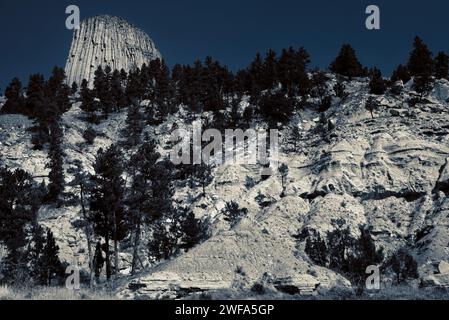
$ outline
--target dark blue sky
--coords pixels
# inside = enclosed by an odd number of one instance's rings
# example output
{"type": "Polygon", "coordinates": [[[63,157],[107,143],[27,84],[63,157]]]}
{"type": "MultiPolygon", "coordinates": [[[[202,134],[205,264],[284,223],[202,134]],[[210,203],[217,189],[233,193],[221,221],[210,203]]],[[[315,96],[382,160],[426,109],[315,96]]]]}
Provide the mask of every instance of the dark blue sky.
{"type": "Polygon", "coordinates": [[[412,1],[393,0],[314,0],[310,1],[294,0],[228,0],[224,1],[200,0],[83,0],[79,1],[53,0],[0,0],[0,89],[1,93],[12,77],[17,76],[26,82],[29,74],[39,72],[47,75],[54,65],[64,66],[73,33],[65,28],[65,6],[76,3],[80,8],[82,18],[100,14],[119,15],[147,32],[154,41],[169,65],[177,63],[191,63],[196,59],[211,55],[234,70],[246,66],[258,51],[264,52],[270,48],[280,51],[284,46],[303,46],[311,53],[313,66],[326,67],[335,56],[342,43],[349,42],[355,47],[362,63],[368,66],[378,66],[388,75],[398,63],[406,62],[413,37],[418,34],[426,41],[434,52],[441,50],[449,51],[449,2],[442,0],[412,1]],[[369,31],[365,29],[365,7],[370,4],[377,4],[381,10],[381,31],[369,31]]]}

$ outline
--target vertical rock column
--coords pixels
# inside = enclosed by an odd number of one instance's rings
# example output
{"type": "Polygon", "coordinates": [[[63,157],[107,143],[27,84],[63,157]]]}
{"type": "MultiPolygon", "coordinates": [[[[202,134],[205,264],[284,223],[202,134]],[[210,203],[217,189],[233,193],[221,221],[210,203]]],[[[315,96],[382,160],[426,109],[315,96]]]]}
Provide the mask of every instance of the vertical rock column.
{"type": "Polygon", "coordinates": [[[65,70],[67,75],[67,84],[75,82],[79,85],[83,79],[87,79],[91,87],[93,83],[95,70],[100,66],[104,67],[108,65],[114,70],[119,70],[123,69],[127,72],[137,67],[141,67],[145,63],[148,65],[150,61],[162,57],[152,41],[146,33],[139,29],[132,26],[122,19],[116,17],[106,16],[98,16],[86,20],[81,23],[80,29],[74,32],[72,43],[65,70]]]}

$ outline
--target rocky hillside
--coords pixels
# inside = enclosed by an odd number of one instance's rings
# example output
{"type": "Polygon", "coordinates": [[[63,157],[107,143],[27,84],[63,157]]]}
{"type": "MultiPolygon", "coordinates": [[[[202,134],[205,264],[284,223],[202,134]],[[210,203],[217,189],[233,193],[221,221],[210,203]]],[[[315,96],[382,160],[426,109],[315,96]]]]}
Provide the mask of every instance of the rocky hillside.
{"type": "Polygon", "coordinates": [[[126,298],[141,294],[149,296],[164,289],[170,293],[173,284],[182,289],[228,287],[249,288],[257,281],[266,281],[267,276],[278,287],[292,285],[305,294],[320,288],[349,285],[346,281],[332,271],[314,265],[303,251],[295,246],[293,236],[305,228],[315,230],[324,236],[333,229],[332,220],[343,218],[353,234],[358,237],[360,225],[371,226],[377,247],[383,247],[387,257],[403,246],[410,246],[417,261],[422,282],[446,286],[448,277],[439,273],[439,267],[449,260],[449,231],[447,221],[448,212],[449,156],[448,97],[449,82],[440,80],[425,104],[410,107],[406,102],[414,93],[407,89],[399,98],[387,95],[378,98],[380,107],[372,119],[364,104],[369,95],[366,81],[353,81],[349,87],[349,95],[343,102],[336,98],[327,115],[336,126],[324,135],[317,134],[318,115],[306,110],[298,114],[289,127],[283,129],[284,149],[279,160],[290,167],[286,195],[281,199],[282,188],[279,176],[273,176],[249,189],[244,187],[246,176],[257,177],[257,170],[243,166],[217,168],[213,187],[209,190],[210,198],[205,203],[193,204],[199,214],[210,214],[221,220],[219,211],[226,201],[237,200],[241,207],[249,208],[250,215],[231,231],[224,227],[218,230],[213,238],[191,251],[150,271],[147,276],[141,276],[124,286],[122,293],[126,298]],[[300,126],[302,135],[297,152],[285,152],[288,147],[287,137],[292,126],[300,126]],[[255,199],[261,193],[269,204],[262,206],[255,199]]]}
{"type": "MultiPolygon", "coordinates": [[[[332,107],[325,113],[330,125],[323,130],[318,111],[308,108],[297,112],[281,131],[281,151],[278,161],[289,166],[286,190],[283,195],[280,175],[274,175],[265,180],[260,177],[260,166],[248,165],[218,166],[213,169],[213,183],[206,188],[206,197],[200,197],[201,189],[179,186],[174,197],[177,204],[191,207],[197,217],[209,216],[213,223],[213,234],[210,239],[191,250],[158,265],[144,260],[145,271],[136,277],[128,277],[130,269],[130,250],[125,241],[121,250],[121,272],[123,276],[117,289],[118,296],[125,298],[166,296],[177,297],[184,293],[220,289],[249,289],[257,281],[269,283],[276,289],[294,288],[305,295],[320,289],[336,287],[349,287],[350,283],[339,274],[314,264],[293,237],[305,229],[314,230],[323,235],[333,229],[332,220],[342,218],[355,236],[359,235],[359,225],[371,226],[377,247],[384,247],[386,256],[407,245],[418,263],[421,282],[442,285],[447,283],[447,275],[438,273],[445,261],[449,261],[448,195],[449,191],[449,81],[439,79],[430,95],[421,103],[414,105],[407,103],[415,95],[409,82],[400,95],[387,94],[376,97],[379,106],[372,117],[364,105],[369,96],[368,81],[361,79],[346,83],[348,95],[344,100],[333,97],[332,107]],[[223,219],[222,210],[227,202],[232,200],[248,210],[248,215],[232,230],[223,219]],[[296,141],[297,147],[292,151],[291,131],[297,125],[302,136],[296,141]],[[252,178],[255,183],[247,185],[247,177],[252,178]]],[[[81,135],[87,126],[80,118],[78,104],[63,116],[65,164],[67,170],[78,158],[90,172],[97,150],[120,140],[120,132],[125,122],[125,113],[117,113],[93,128],[100,133],[93,146],[86,145],[81,135]]],[[[0,119],[0,150],[4,163],[10,168],[23,168],[38,179],[46,174],[46,152],[32,151],[29,135],[25,129],[33,124],[24,116],[2,115],[0,119]]],[[[40,212],[40,222],[52,229],[61,248],[60,258],[86,268],[86,242],[83,232],[75,228],[80,208],[67,206],[62,208],[43,207],[40,212]]],[[[173,125],[188,129],[191,124],[182,108],[176,115],[170,115],[164,123],[144,129],[160,142],[160,153],[168,153],[167,145],[173,125]]],[[[334,75],[330,75],[329,87],[336,82],[334,75]]],[[[241,110],[248,105],[245,97],[241,103],[241,110]]],[[[251,126],[262,125],[257,120],[251,126]]],[[[66,174],[67,181],[73,178],[66,174]]]]}
{"type": "Polygon", "coordinates": [[[127,72],[137,67],[141,67],[144,63],[148,65],[150,61],[161,57],[161,56],[155,45],[146,33],[118,17],[104,16],[97,16],[86,20],[81,23],[80,28],[74,32],[73,39],[69,55],[65,68],[68,84],[75,82],[80,85],[83,79],[88,79],[92,85],[95,72],[98,66],[109,66],[113,70],[119,70],[123,69],[127,72]]]}

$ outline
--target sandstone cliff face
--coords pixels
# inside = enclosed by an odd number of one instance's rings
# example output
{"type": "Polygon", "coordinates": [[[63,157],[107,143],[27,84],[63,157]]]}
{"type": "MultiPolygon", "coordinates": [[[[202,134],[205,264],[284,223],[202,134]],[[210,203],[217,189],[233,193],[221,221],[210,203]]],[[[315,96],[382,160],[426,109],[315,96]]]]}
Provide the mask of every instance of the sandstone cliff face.
{"type": "Polygon", "coordinates": [[[150,61],[162,57],[152,41],[146,33],[132,26],[128,23],[120,18],[108,16],[98,16],[86,20],[81,23],[80,29],[74,32],[73,39],[65,70],[69,84],[76,82],[79,86],[84,78],[91,84],[93,83],[94,73],[98,66],[104,66],[109,65],[112,70],[119,70],[123,69],[128,72],[134,68],[140,67],[145,63],[148,65],[150,61]]]}
{"type": "MultiPolygon", "coordinates": [[[[168,291],[173,280],[170,275],[176,274],[179,288],[196,288],[191,279],[202,278],[198,283],[213,283],[221,287],[250,286],[268,273],[278,279],[290,279],[288,283],[299,288],[299,292],[311,293],[318,283],[320,288],[348,285],[339,275],[311,263],[301,246],[296,246],[293,236],[306,228],[315,230],[325,236],[327,232],[333,230],[332,219],[344,219],[354,236],[360,236],[359,226],[371,226],[377,247],[383,247],[387,258],[400,248],[407,246],[417,260],[422,281],[437,271],[440,261],[449,261],[449,229],[447,225],[449,184],[449,143],[447,89],[449,85],[447,81],[437,82],[434,90],[425,103],[413,106],[406,103],[414,93],[407,90],[400,96],[385,95],[377,98],[380,106],[373,120],[363,105],[369,96],[367,81],[354,81],[348,85],[349,96],[344,102],[334,98],[333,106],[325,115],[336,123],[336,128],[325,133],[315,130],[319,125],[318,114],[306,111],[302,112],[290,124],[299,124],[303,135],[293,152],[288,151],[288,127],[283,130],[282,150],[279,161],[289,166],[285,197],[281,198],[282,188],[278,174],[262,182],[258,176],[259,170],[248,166],[218,167],[214,173],[214,183],[207,192],[209,197],[191,205],[198,216],[207,215],[215,217],[217,231],[214,237],[192,250],[156,268],[124,285],[121,292],[123,297],[152,296],[152,292],[168,291]],[[248,216],[232,231],[222,220],[220,209],[231,199],[248,209],[248,216]],[[244,187],[246,176],[254,178],[257,184],[249,189],[244,187]],[[246,282],[238,283],[240,276],[238,270],[243,270],[246,282]],[[261,195],[266,199],[266,204],[260,205],[256,198],[261,195]]],[[[183,194],[179,194],[179,202],[186,198],[183,194]]]]}

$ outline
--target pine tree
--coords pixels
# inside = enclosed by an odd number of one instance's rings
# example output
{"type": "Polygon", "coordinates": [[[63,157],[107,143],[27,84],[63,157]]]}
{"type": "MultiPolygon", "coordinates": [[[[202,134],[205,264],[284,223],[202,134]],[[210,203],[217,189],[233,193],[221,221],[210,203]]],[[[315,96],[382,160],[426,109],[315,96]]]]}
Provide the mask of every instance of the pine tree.
{"type": "Polygon", "coordinates": [[[282,188],[283,189],[282,194],[284,194],[286,185],[286,182],[289,171],[288,165],[284,164],[282,164],[279,168],[278,170],[281,176],[281,180],[282,188]]]}
{"type": "Polygon", "coordinates": [[[75,82],[73,82],[71,86],[71,94],[74,95],[77,93],[79,88],[77,83],[75,82]]]}
{"type": "Polygon", "coordinates": [[[233,90],[237,93],[241,95],[242,95],[251,91],[252,85],[252,78],[248,70],[246,69],[242,69],[244,70],[239,70],[235,75],[234,79],[233,80],[233,90]]]}
{"type": "Polygon", "coordinates": [[[328,251],[327,246],[325,240],[323,240],[318,232],[314,230],[305,230],[306,236],[306,242],[305,246],[304,251],[314,263],[320,266],[326,267],[328,259],[327,256],[328,251]]]}
{"type": "Polygon", "coordinates": [[[320,108],[323,104],[323,101],[326,95],[327,91],[327,81],[329,80],[327,76],[322,72],[318,70],[314,70],[316,71],[312,74],[311,84],[312,90],[311,88],[311,93],[312,97],[320,99],[319,100],[319,104],[320,108]]]}
{"type": "Polygon", "coordinates": [[[18,78],[14,78],[7,87],[5,91],[5,96],[7,100],[1,110],[1,113],[8,114],[23,114],[27,115],[26,110],[24,105],[25,101],[23,94],[23,89],[22,84],[18,78]]]}
{"type": "Polygon", "coordinates": [[[155,87],[154,76],[158,73],[160,64],[160,59],[156,59],[151,61],[149,67],[145,62],[142,66],[138,75],[138,88],[137,86],[138,93],[142,100],[151,100],[155,104],[155,87]]]}
{"type": "Polygon", "coordinates": [[[27,253],[23,249],[28,241],[27,226],[36,221],[38,211],[45,193],[42,187],[35,185],[32,176],[21,170],[17,170],[13,172],[0,167],[0,243],[4,245],[8,250],[8,256],[2,261],[4,281],[17,285],[23,285],[29,273],[27,253]]]}
{"type": "Polygon", "coordinates": [[[396,281],[398,285],[402,282],[410,278],[415,279],[419,277],[417,263],[407,250],[403,248],[393,254],[388,264],[396,275],[396,281]]]}
{"type": "Polygon", "coordinates": [[[125,136],[126,140],[126,146],[131,148],[137,146],[142,141],[141,136],[143,129],[143,122],[142,115],[140,111],[140,107],[134,105],[129,107],[127,116],[126,121],[126,126],[123,132],[125,136]]]}
{"type": "Polygon", "coordinates": [[[106,66],[104,70],[100,65],[94,73],[94,88],[96,97],[98,97],[100,101],[101,108],[106,116],[112,111],[112,106],[113,102],[110,87],[111,89],[111,70],[109,66],[106,66]]]}
{"type": "Polygon", "coordinates": [[[152,232],[152,236],[148,242],[148,249],[150,257],[157,261],[166,260],[170,258],[175,252],[176,248],[176,237],[173,237],[169,230],[163,222],[159,221],[153,225],[152,232]]]}
{"type": "Polygon", "coordinates": [[[296,125],[292,127],[290,138],[293,143],[293,147],[294,151],[298,151],[297,150],[298,141],[302,138],[302,133],[299,127],[299,125],[296,125]]]}
{"type": "Polygon", "coordinates": [[[431,90],[432,86],[432,75],[433,63],[432,54],[425,43],[417,36],[414,41],[413,48],[412,52],[411,52],[408,64],[408,69],[410,73],[414,78],[414,88],[420,95],[420,99],[431,90]]]}
{"type": "Polygon", "coordinates": [[[97,241],[94,256],[92,261],[92,265],[94,269],[94,273],[97,283],[98,283],[101,274],[101,270],[103,269],[105,262],[105,260],[103,256],[103,251],[102,246],[100,241],[97,241]]]}
{"type": "MultiPolygon", "coordinates": [[[[230,112],[228,114],[228,118],[229,126],[237,128],[239,125],[241,117],[239,112],[240,108],[241,97],[235,97],[237,98],[232,98],[225,103],[226,105],[226,111],[229,107],[230,108],[230,112]]],[[[224,126],[219,127],[224,129],[224,126]]],[[[218,113],[216,116],[220,114],[222,113],[218,113]]]]}
{"type": "Polygon", "coordinates": [[[124,181],[121,176],[123,172],[122,156],[117,147],[113,145],[108,150],[104,151],[100,148],[94,167],[95,171],[95,175],[91,177],[92,187],[90,191],[90,197],[89,202],[90,206],[89,219],[93,225],[94,231],[96,235],[105,238],[106,266],[107,279],[110,280],[112,274],[110,256],[110,241],[114,242],[115,268],[115,275],[118,275],[118,242],[122,240],[127,234],[128,228],[126,214],[124,206],[124,181]]]}
{"type": "Polygon", "coordinates": [[[27,259],[30,265],[30,276],[37,282],[41,285],[42,266],[42,262],[41,258],[45,243],[44,228],[37,223],[33,223],[30,233],[31,233],[31,237],[30,242],[28,245],[27,254],[27,259]]]}
{"type": "Polygon", "coordinates": [[[195,89],[196,94],[202,108],[206,111],[212,111],[216,114],[221,110],[225,109],[225,104],[224,100],[226,81],[229,73],[227,68],[221,66],[218,61],[216,61],[210,57],[206,57],[204,65],[200,64],[196,64],[196,71],[197,79],[195,89]]]}
{"type": "Polygon", "coordinates": [[[127,106],[127,102],[124,90],[122,83],[122,77],[119,71],[118,70],[114,70],[111,77],[111,87],[110,92],[112,100],[112,105],[114,106],[114,110],[117,111],[122,109],[127,106]]]}
{"type": "Polygon", "coordinates": [[[414,81],[413,87],[419,95],[419,99],[422,100],[425,95],[429,93],[432,89],[433,87],[432,78],[428,75],[424,75],[420,76],[415,76],[414,81]]]}
{"type": "Polygon", "coordinates": [[[333,231],[327,233],[327,242],[329,245],[328,252],[329,250],[329,268],[336,271],[340,273],[347,273],[350,269],[350,267],[347,252],[353,247],[355,239],[351,235],[349,227],[343,228],[346,223],[345,219],[339,219],[331,221],[334,229],[333,231]]]}
{"type": "Polygon", "coordinates": [[[65,181],[64,181],[63,158],[63,154],[61,146],[61,141],[63,133],[59,124],[56,122],[51,124],[50,133],[50,146],[49,153],[50,161],[47,167],[50,168],[49,177],[48,193],[45,201],[52,203],[56,202],[63,191],[65,181]]]}
{"type": "Polygon", "coordinates": [[[55,67],[49,81],[45,82],[44,78],[41,74],[31,75],[27,90],[27,97],[26,101],[28,114],[36,120],[36,126],[32,130],[34,133],[32,139],[35,149],[42,149],[44,145],[50,141],[50,126],[59,120],[61,115],[71,108],[71,103],[69,97],[70,93],[70,89],[65,83],[65,73],[63,69],[55,67]]]}
{"type": "Polygon", "coordinates": [[[349,271],[349,277],[353,283],[357,285],[359,291],[363,291],[365,285],[366,275],[366,271],[368,266],[376,265],[380,265],[382,262],[384,257],[382,248],[377,249],[374,241],[371,234],[371,229],[364,226],[360,227],[360,238],[357,239],[354,244],[354,248],[352,249],[348,259],[351,267],[349,271]]]}
{"type": "Polygon", "coordinates": [[[120,74],[121,84],[125,87],[126,87],[126,83],[128,78],[128,75],[124,69],[123,68],[120,70],[120,74]]]}
{"type": "Polygon", "coordinates": [[[1,266],[3,278],[1,283],[13,286],[17,288],[24,287],[33,280],[30,277],[28,260],[26,256],[22,250],[17,249],[13,249],[8,252],[6,256],[2,260],[2,264],[1,266]]]}
{"type": "Polygon", "coordinates": [[[125,90],[125,94],[129,105],[139,106],[141,101],[143,97],[141,95],[142,90],[141,89],[141,81],[140,68],[139,70],[138,68],[134,70],[129,72],[127,81],[127,85],[125,90]]]}
{"type": "Polygon", "coordinates": [[[437,56],[435,57],[434,66],[434,75],[436,79],[448,79],[449,75],[449,57],[446,53],[442,52],[439,52],[437,56]]]}
{"type": "Polygon", "coordinates": [[[344,44],[335,60],[330,64],[330,70],[334,73],[350,78],[357,77],[361,77],[366,75],[365,71],[358,59],[355,50],[348,44],[344,44]]]}
{"type": "Polygon", "coordinates": [[[47,82],[46,87],[46,97],[53,103],[49,105],[55,106],[56,110],[50,112],[53,114],[61,115],[66,112],[71,108],[71,103],[69,97],[71,93],[71,89],[66,83],[65,85],[66,75],[64,69],[58,67],[54,67],[52,74],[47,82]]]}
{"type": "Polygon", "coordinates": [[[138,256],[138,248],[140,244],[142,225],[145,224],[151,225],[160,219],[170,211],[172,190],[165,184],[170,184],[170,180],[157,178],[161,176],[165,177],[169,174],[162,172],[157,173],[161,168],[157,163],[161,156],[156,150],[157,146],[154,140],[146,137],[144,142],[137,152],[131,158],[128,166],[132,180],[130,189],[126,201],[129,208],[129,216],[133,230],[133,249],[132,272],[133,274],[137,267],[137,261],[141,259],[138,256]],[[161,195],[166,198],[161,199],[161,195]],[[155,190],[159,188],[162,190],[155,190]]]}
{"type": "Polygon", "coordinates": [[[365,104],[365,109],[369,111],[371,115],[372,119],[374,119],[374,110],[376,110],[378,106],[378,105],[375,98],[373,97],[369,97],[365,104]]]}
{"type": "Polygon", "coordinates": [[[413,49],[410,55],[407,67],[412,77],[413,76],[419,76],[432,74],[432,67],[433,63],[432,54],[428,47],[423,41],[423,40],[418,37],[415,37],[413,45],[413,49]]]}
{"type": "Polygon", "coordinates": [[[272,94],[264,95],[260,102],[260,112],[266,119],[272,123],[285,122],[289,120],[294,110],[294,105],[292,99],[288,98],[284,92],[279,92],[272,94]]]}
{"type": "Polygon", "coordinates": [[[88,87],[88,83],[86,79],[84,79],[81,84],[80,97],[81,95],[81,107],[80,105],[81,110],[82,110],[87,113],[87,118],[88,122],[93,123],[97,122],[97,120],[95,114],[97,107],[95,99],[94,92],[88,87]]]}
{"type": "Polygon", "coordinates": [[[311,82],[307,73],[307,68],[310,62],[310,56],[304,48],[299,48],[297,52],[291,47],[287,50],[283,50],[278,62],[277,70],[279,79],[283,89],[287,94],[288,96],[293,97],[297,95],[304,97],[310,92],[311,86],[311,82]]]}
{"type": "Polygon", "coordinates": [[[295,66],[294,81],[298,88],[298,94],[302,97],[307,96],[310,92],[311,86],[311,82],[309,78],[307,69],[310,62],[310,57],[309,53],[304,49],[306,48],[300,47],[296,53],[295,58],[295,66]]]}
{"type": "Polygon", "coordinates": [[[225,221],[229,222],[231,229],[235,227],[241,220],[241,219],[247,215],[248,211],[246,208],[240,208],[238,204],[236,202],[232,201],[231,202],[227,202],[225,207],[222,212],[225,221]]]}
{"type": "Polygon", "coordinates": [[[146,223],[150,225],[152,230],[152,238],[149,242],[149,253],[151,258],[155,258],[156,260],[167,259],[175,253],[178,249],[178,242],[180,237],[179,222],[176,218],[172,202],[172,198],[174,191],[172,184],[172,174],[173,168],[172,163],[168,160],[164,160],[155,164],[152,183],[152,196],[149,200],[150,204],[146,210],[145,217],[146,223]]]}
{"type": "Polygon", "coordinates": [[[43,75],[39,74],[35,74],[30,76],[26,94],[27,98],[26,99],[26,114],[32,117],[36,117],[42,113],[46,103],[45,96],[45,81],[43,75]]]}
{"type": "Polygon", "coordinates": [[[385,80],[382,78],[382,74],[380,70],[376,68],[374,68],[370,70],[370,81],[369,85],[371,94],[380,95],[381,95],[385,93],[387,88],[385,80]]]}
{"type": "Polygon", "coordinates": [[[250,65],[248,69],[248,71],[251,81],[251,90],[254,91],[260,91],[264,90],[262,82],[264,73],[264,65],[262,57],[260,53],[258,52],[250,65]]]}
{"type": "Polygon", "coordinates": [[[278,79],[278,69],[277,71],[278,65],[278,61],[276,53],[272,50],[270,49],[267,53],[263,64],[262,73],[262,77],[260,80],[259,78],[261,89],[266,90],[271,90],[275,85],[278,79]]]}
{"type": "Polygon", "coordinates": [[[190,181],[192,186],[200,186],[202,189],[202,196],[204,197],[206,196],[206,192],[205,188],[213,181],[212,173],[212,169],[211,166],[203,163],[202,164],[194,166],[193,173],[190,181]]]}
{"type": "Polygon", "coordinates": [[[173,86],[172,81],[170,77],[170,70],[163,59],[160,63],[160,67],[158,71],[155,76],[155,97],[156,101],[159,111],[160,115],[163,119],[169,114],[173,112],[173,86]]]}
{"type": "Polygon", "coordinates": [[[81,219],[78,224],[78,227],[82,228],[85,234],[87,242],[88,254],[88,263],[90,271],[90,285],[94,284],[93,283],[93,275],[95,271],[93,263],[93,257],[91,241],[93,232],[91,224],[89,223],[89,219],[87,206],[88,202],[87,196],[90,188],[89,181],[89,177],[87,173],[83,170],[83,166],[81,160],[75,160],[72,167],[68,169],[68,173],[72,175],[73,179],[68,185],[71,189],[70,195],[81,208],[81,219]]]}
{"type": "Polygon", "coordinates": [[[152,186],[151,209],[149,212],[148,218],[150,222],[159,219],[159,220],[165,217],[171,217],[173,208],[172,201],[172,196],[174,195],[173,176],[174,168],[172,162],[168,159],[163,159],[162,161],[158,161],[154,166],[151,179],[152,186]]]}
{"type": "Polygon", "coordinates": [[[40,273],[39,278],[42,285],[50,286],[54,278],[62,274],[62,268],[61,263],[58,256],[59,252],[59,246],[57,245],[52,232],[48,229],[47,231],[45,244],[42,250],[42,253],[39,259],[40,261],[40,273]]]}
{"type": "Polygon", "coordinates": [[[0,240],[10,251],[19,249],[26,244],[26,233],[25,226],[35,220],[37,212],[41,204],[42,197],[44,192],[40,187],[35,185],[32,177],[27,173],[21,170],[17,170],[12,172],[4,168],[0,168],[0,240]]]}
{"type": "Polygon", "coordinates": [[[409,71],[407,67],[403,65],[399,65],[395,70],[392,75],[390,80],[391,80],[392,83],[394,83],[400,80],[405,84],[406,83],[411,79],[411,76],[409,71]]]}
{"type": "Polygon", "coordinates": [[[178,210],[178,217],[177,219],[181,221],[180,231],[181,233],[181,243],[180,247],[187,251],[202,241],[206,239],[210,236],[209,224],[208,219],[204,221],[196,218],[194,213],[190,210],[185,208],[178,210]]]}
{"type": "Polygon", "coordinates": [[[244,111],[243,114],[243,118],[247,125],[249,126],[251,121],[252,121],[254,114],[254,110],[251,106],[247,106],[244,111]]]}

